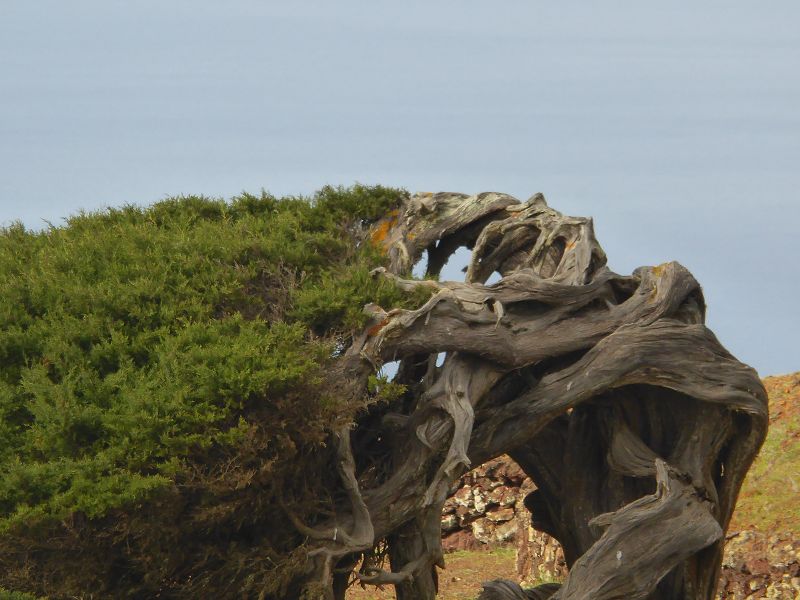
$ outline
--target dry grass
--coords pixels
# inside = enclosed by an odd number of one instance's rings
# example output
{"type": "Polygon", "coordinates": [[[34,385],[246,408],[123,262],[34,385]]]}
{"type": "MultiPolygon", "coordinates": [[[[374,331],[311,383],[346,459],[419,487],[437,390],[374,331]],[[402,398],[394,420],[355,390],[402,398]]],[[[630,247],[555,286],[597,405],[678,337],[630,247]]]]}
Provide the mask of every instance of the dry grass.
{"type": "Polygon", "coordinates": [[[763,380],[770,399],[770,428],[767,438],[744,483],[731,526],[731,530],[754,529],[765,532],[785,532],[800,536],[800,475],[797,470],[800,465],[800,372],[789,375],[768,377],[763,380]]]}
{"type": "MultiPolygon", "coordinates": [[[[480,592],[482,582],[494,579],[505,578],[518,581],[515,569],[515,552],[513,548],[502,548],[489,551],[462,551],[449,554],[445,557],[447,568],[439,573],[440,592],[438,600],[474,600],[480,592]]],[[[365,590],[356,585],[348,591],[347,600],[395,600],[395,595],[392,585],[380,590],[368,585],[365,590]]]]}

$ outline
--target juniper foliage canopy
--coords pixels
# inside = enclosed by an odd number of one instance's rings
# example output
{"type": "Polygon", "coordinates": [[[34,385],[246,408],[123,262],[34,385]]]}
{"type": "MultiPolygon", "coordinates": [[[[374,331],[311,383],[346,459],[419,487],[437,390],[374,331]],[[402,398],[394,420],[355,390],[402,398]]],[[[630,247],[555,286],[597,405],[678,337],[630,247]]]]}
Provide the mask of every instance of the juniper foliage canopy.
{"type": "Polygon", "coordinates": [[[371,301],[385,307],[418,305],[421,295],[404,293],[387,280],[369,276],[384,258],[364,238],[367,226],[404,201],[404,190],[356,185],[350,188],[324,188],[310,198],[243,194],[229,202],[192,196],[169,199],[147,208],[128,206],[69,217],[64,224],[33,232],[16,223],[0,233],[0,586],[59,597],[91,591],[117,597],[177,593],[223,594],[278,590],[298,566],[301,538],[277,516],[279,498],[292,498],[302,515],[303,502],[319,497],[328,475],[323,468],[324,442],[332,426],[353,419],[357,411],[397,391],[385,383],[359,394],[344,394],[331,366],[363,321],[362,306],[371,301]]]}

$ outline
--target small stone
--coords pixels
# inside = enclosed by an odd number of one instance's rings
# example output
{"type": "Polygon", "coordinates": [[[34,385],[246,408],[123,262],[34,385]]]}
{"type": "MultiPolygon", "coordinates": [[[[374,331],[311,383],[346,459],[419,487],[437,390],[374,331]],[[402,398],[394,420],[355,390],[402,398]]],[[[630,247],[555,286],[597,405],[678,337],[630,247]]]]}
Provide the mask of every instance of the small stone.
{"type": "Polygon", "coordinates": [[[494,540],[499,543],[504,543],[512,541],[516,537],[517,527],[513,521],[509,521],[498,524],[494,532],[494,540]]]}
{"type": "Polygon", "coordinates": [[[481,518],[476,520],[470,524],[474,538],[478,541],[484,544],[489,544],[492,540],[492,536],[494,529],[494,527],[492,523],[486,519],[481,518]]]}
{"type": "Polygon", "coordinates": [[[477,514],[484,514],[486,510],[486,500],[482,493],[478,490],[476,488],[473,492],[473,503],[475,510],[477,514]]]}
{"type": "Polygon", "coordinates": [[[464,487],[457,492],[453,497],[454,503],[458,506],[467,507],[472,504],[473,489],[469,487],[464,487]]]}
{"type": "Polygon", "coordinates": [[[442,520],[442,531],[449,532],[457,529],[459,524],[457,516],[454,514],[450,514],[445,516],[442,520]]]}
{"type": "Polygon", "coordinates": [[[496,510],[487,512],[486,517],[490,520],[496,523],[509,521],[514,518],[514,510],[511,508],[504,508],[496,510]]]}

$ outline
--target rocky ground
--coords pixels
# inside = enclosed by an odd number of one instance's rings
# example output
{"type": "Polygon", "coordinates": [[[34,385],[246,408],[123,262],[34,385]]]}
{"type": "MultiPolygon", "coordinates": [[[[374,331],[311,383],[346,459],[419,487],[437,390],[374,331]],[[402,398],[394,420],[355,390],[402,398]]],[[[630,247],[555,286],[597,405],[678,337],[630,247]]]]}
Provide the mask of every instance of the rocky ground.
{"type": "Polygon", "coordinates": [[[750,530],[728,534],[719,589],[719,599],[742,600],[749,598],[758,598],[795,600],[800,599],[800,537],[788,533],[780,534],[767,534],[750,530]]]}

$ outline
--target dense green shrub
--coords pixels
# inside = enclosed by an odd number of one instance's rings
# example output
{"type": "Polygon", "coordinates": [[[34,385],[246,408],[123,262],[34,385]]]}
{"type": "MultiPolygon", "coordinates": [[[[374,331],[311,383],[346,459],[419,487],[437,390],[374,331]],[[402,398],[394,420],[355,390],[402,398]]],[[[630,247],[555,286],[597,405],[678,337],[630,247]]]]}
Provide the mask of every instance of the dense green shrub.
{"type": "Polygon", "coordinates": [[[229,202],[193,197],[165,200],[145,209],[130,206],[71,217],[64,226],[36,232],[14,224],[0,234],[0,585],[55,596],[95,591],[120,596],[198,592],[276,588],[296,557],[274,540],[288,537],[275,517],[278,498],[313,498],[318,483],[298,476],[298,465],[311,469],[325,458],[324,442],[332,426],[349,420],[372,399],[343,393],[334,366],[338,350],[363,322],[361,307],[369,301],[388,307],[420,302],[368,274],[383,258],[364,238],[365,227],[402,202],[404,191],[357,185],[347,189],[326,187],[310,199],[243,195],[229,202]]]}

